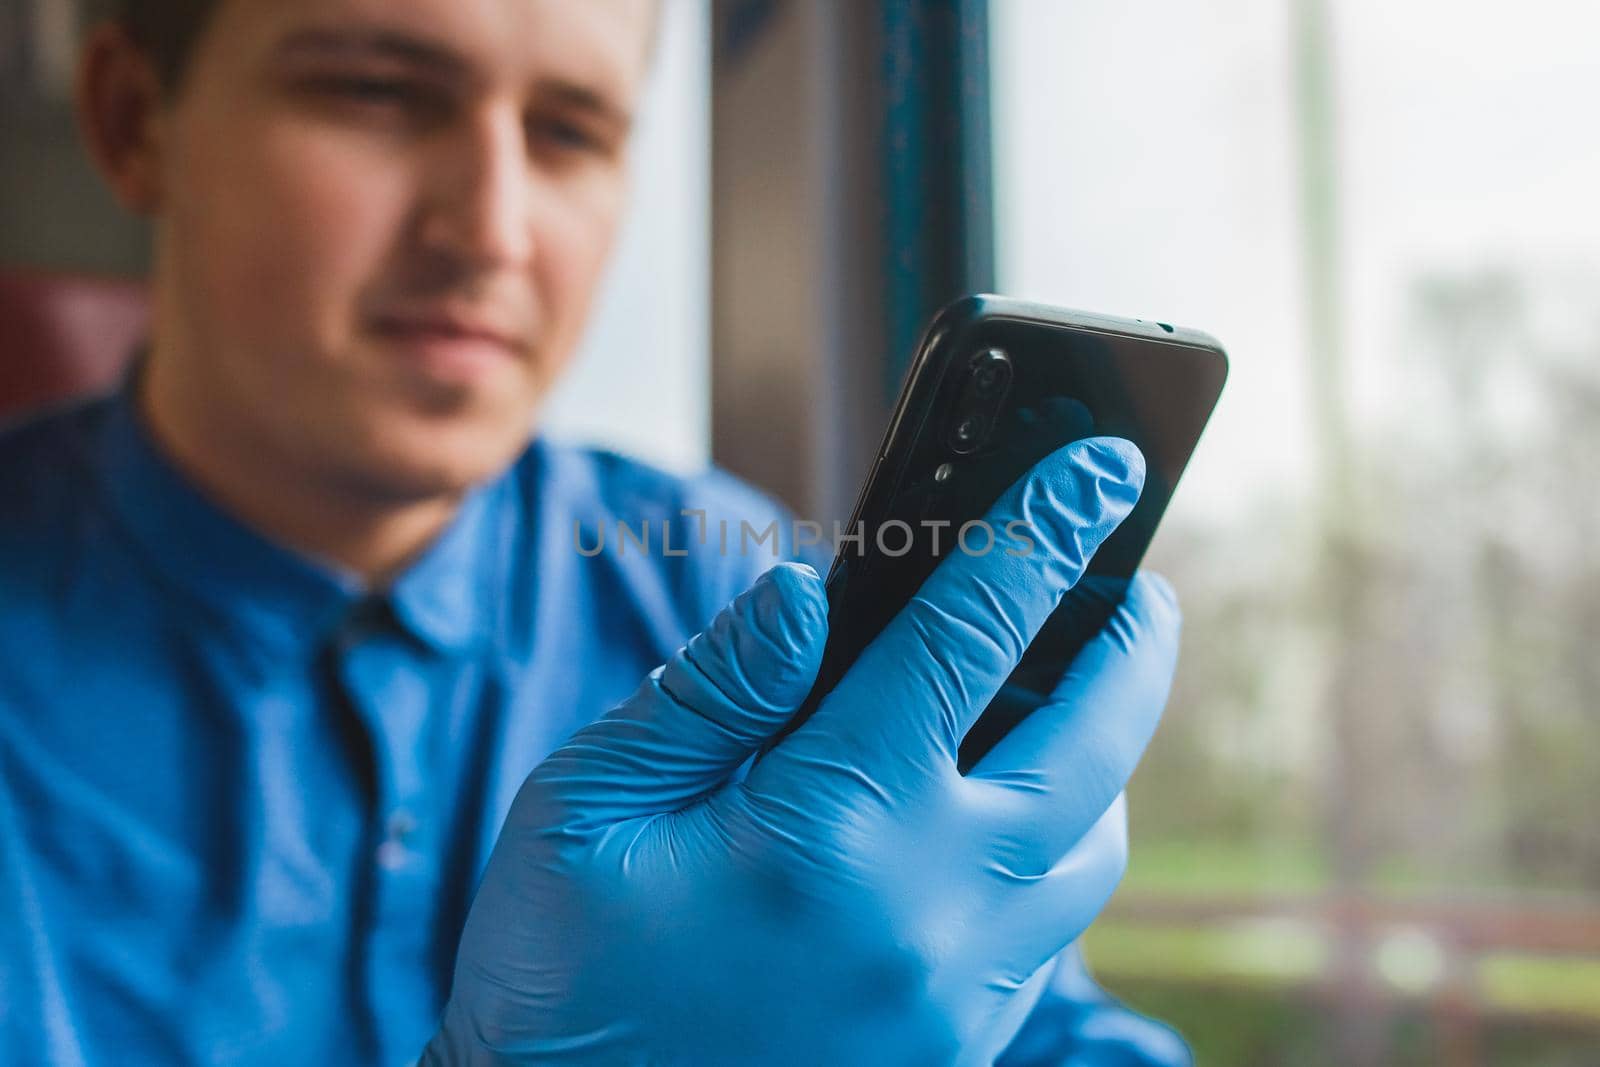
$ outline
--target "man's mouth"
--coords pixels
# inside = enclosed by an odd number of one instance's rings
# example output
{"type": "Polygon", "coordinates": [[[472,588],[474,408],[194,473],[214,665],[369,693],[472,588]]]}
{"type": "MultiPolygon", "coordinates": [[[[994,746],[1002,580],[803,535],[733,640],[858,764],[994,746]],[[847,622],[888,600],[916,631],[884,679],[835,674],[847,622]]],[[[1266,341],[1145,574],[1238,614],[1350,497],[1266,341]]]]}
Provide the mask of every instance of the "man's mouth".
{"type": "Polygon", "coordinates": [[[384,312],[370,319],[372,333],[388,342],[388,347],[399,353],[414,370],[437,382],[454,385],[468,385],[506,365],[523,359],[527,346],[518,332],[510,330],[486,317],[445,310],[384,312]]]}
{"type": "Polygon", "coordinates": [[[512,351],[518,351],[523,347],[515,332],[499,326],[486,318],[445,311],[431,312],[402,312],[381,314],[374,317],[372,326],[381,334],[407,339],[411,338],[461,340],[476,340],[500,345],[512,351]]]}

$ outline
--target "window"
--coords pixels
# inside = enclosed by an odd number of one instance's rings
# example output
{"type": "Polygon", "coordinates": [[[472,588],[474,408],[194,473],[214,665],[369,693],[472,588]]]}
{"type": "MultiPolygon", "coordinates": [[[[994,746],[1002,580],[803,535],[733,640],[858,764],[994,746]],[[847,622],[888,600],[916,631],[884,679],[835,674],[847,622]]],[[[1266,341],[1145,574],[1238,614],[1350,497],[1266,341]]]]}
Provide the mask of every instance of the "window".
{"type": "Polygon", "coordinates": [[[632,193],[624,226],[582,350],[551,400],[544,424],[557,436],[611,446],[674,469],[693,470],[707,463],[710,451],[709,387],[710,184],[710,0],[675,0],[663,6],[663,25],[633,147],[632,193]]]}
{"type": "Polygon", "coordinates": [[[1600,14],[1557,0],[1522,5],[1236,0],[1058,3],[1053,0],[993,0],[991,17],[999,290],[1024,297],[1202,327],[1229,347],[1233,376],[1150,560],[1175,578],[1186,602],[1185,659],[1166,722],[1132,789],[1133,851],[1129,879],[1089,944],[1102,978],[1189,1032],[1202,1063],[1572,1063],[1600,1042],[1600,780],[1593,755],[1600,750],[1600,330],[1600,140],[1592,132],[1600,75],[1593,53],[1600,14]]]}

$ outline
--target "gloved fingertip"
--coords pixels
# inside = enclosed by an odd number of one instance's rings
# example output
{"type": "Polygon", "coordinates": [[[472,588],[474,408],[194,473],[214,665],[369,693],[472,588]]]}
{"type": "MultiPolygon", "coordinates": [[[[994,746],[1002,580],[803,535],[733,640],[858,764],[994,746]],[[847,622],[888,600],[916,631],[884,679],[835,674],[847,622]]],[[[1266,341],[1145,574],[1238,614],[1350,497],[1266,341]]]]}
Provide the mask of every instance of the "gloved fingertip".
{"type": "Polygon", "coordinates": [[[1142,454],[1133,443],[1114,437],[1087,437],[1068,443],[1036,466],[1025,483],[1014,513],[1037,533],[1054,556],[1066,559],[1079,574],[1099,545],[1134,508],[1142,490],[1146,467],[1142,454]]]}
{"type": "Polygon", "coordinates": [[[796,570],[812,579],[820,580],[819,572],[810,564],[799,561],[787,561],[776,565],[782,568],[796,570]]]}
{"type": "Polygon", "coordinates": [[[762,708],[779,712],[792,711],[809,689],[820,666],[827,630],[827,604],[823,583],[814,570],[801,564],[782,563],[765,572],[716,619],[708,631],[692,640],[686,651],[718,689],[748,709],[762,708]]]}
{"type": "Polygon", "coordinates": [[[1175,589],[1169,580],[1157,571],[1141,570],[1134,576],[1133,583],[1141,587],[1141,591],[1158,599],[1175,612],[1180,612],[1179,600],[1175,589]]]}
{"type": "Polygon", "coordinates": [[[1103,495],[1116,504],[1124,504],[1129,508],[1136,502],[1143,487],[1146,475],[1146,463],[1141,451],[1130,441],[1119,437],[1102,436],[1083,439],[1073,444],[1079,449],[1075,465],[1098,480],[1103,495]]]}
{"type": "Polygon", "coordinates": [[[1142,639],[1155,639],[1162,647],[1169,646],[1175,648],[1182,628],[1182,614],[1176,594],[1171,585],[1161,576],[1152,572],[1138,571],[1130,581],[1118,613],[1129,636],[1142,635],[1142,639]]]}
{"type": "Polygon", "coordinates": [[[758,578],[748,599],[746,617],[749,623],[775,644],[788,648],[807,646],[814,642],[818,632],[825,629],[828,607],[823,582],[815,570],[804,563],[783,562],[776,565],[758,578]]]}

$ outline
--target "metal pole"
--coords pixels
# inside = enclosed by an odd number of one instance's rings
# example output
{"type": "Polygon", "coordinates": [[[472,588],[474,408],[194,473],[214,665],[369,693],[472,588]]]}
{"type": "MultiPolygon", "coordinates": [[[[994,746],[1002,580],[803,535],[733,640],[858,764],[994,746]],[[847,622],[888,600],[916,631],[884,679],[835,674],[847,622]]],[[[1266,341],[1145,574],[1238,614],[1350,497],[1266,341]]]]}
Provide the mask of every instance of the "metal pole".
{"type": "Polygon", "coordinates": [[[1330,726],[1325,821],[1338,917],[1334,955],[1335,1038],[1339,1062],[1354,1067],[1378,1067],[1385,1062],[1387,1028],[1379,997],[1367,978],[1372,932],[1360,902],[1371,864],[1370,826],[1361,781],[1366,746],[1362,705],[1355,687],[1360,667],[1359,645],[1366,597],[1366,561],[1361,550],[1360,512],[1348,408],[1343,313],[1335,63],[1328,0],[1291,0],[1292,63],[1299,171],[1302,269],[1312,439],[1317,466],[1316,497],[1319,565],[1312,576],[1311,603],[1319,605],[1330,669],[1322,708],[1330,726]]]}

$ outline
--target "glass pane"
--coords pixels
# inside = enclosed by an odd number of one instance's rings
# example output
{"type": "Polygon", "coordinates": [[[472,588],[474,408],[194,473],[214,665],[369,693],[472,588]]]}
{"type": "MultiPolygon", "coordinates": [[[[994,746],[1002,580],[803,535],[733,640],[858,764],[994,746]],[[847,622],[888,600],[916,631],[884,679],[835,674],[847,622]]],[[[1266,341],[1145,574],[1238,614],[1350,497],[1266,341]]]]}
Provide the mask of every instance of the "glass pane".
{"type": "Polygon", "coordinates": [[[551,399],[543,421],[553,434],[617,449],[678,470],[702,468],[710,459],[710,0],[675,0],[663,7],[661,31],[632,147],[632,188],[628,212],[582,349],[551,399]]]}
{"type": "MultiPolygon", "coordinates": [[[[1553,1018],[1593,1038],[1600,1016],[1553,995],[1537,1003],[1500,999],[1482,951],[1557,953],[1594,983],[1600,969],[1595,903],[1600,876],[1600,372],[1600,136],[1595,135],[1600,9],[1553,0],[1518,4],[1287,0],[993,0],[993,57],[1000,290],[1017,296],[1205,328],[1229,347],[1233,376],[1149,562],[1173,576],[1186,603],[1185,656],[1170,713],[1131,791],[1134,846],[1119,921],[1135,924],[1157,902],[1214,901],[1218,914],[1287,914],[1281,904],[1337,892],[1373,905],[1358,921],[1302,907],[1266,943],[1316,942],[1307,976],[1264,967],[1261,988],[1310,983],[1354,944],[1356,972],[1399,1003],[1463,983],[1473,1012],[1507,1019],[1495,1048],[1553,1018]],[[1523,944],[1541,921],[1569,933],[1563,946],[1523,944]]],[[[1226,972],[1262,933],[1250,927],[1230,940],[1209,929],[1175,971],[1226,972]]],[[[1145,936],[1118,926],[1103,938],[1106,954],[1145,936]]],[[[1122,957],[1147,981],[1148,957],[1129,947],[1122,957]]],[[[1463,1062],[1446,1033],[1437,1061],[1463,1062]]]]}

